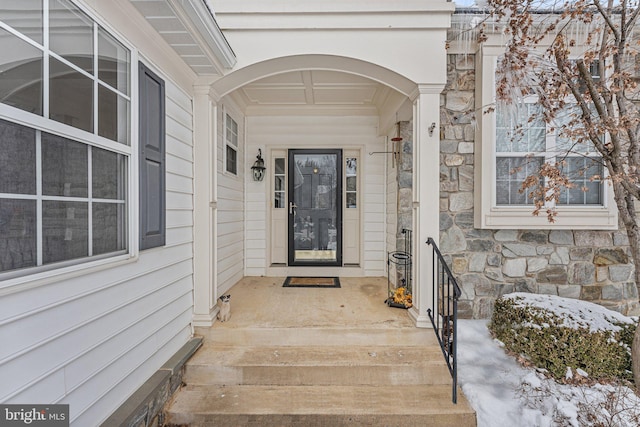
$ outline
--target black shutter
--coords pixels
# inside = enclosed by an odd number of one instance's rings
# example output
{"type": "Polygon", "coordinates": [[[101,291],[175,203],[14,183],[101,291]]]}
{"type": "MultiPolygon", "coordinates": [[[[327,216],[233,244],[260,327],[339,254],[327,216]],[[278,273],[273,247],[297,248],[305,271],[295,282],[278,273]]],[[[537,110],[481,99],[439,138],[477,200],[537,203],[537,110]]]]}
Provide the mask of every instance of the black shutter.
{"type": "Polygon", "coordinates": [[[139,142],[140,158],[139,169],[140,177],[139,181],[140,245],[141,250],[165,245],[166,199],[165,165],[165,82],[148,69],[144,64],[139,63],[139,142]]]}

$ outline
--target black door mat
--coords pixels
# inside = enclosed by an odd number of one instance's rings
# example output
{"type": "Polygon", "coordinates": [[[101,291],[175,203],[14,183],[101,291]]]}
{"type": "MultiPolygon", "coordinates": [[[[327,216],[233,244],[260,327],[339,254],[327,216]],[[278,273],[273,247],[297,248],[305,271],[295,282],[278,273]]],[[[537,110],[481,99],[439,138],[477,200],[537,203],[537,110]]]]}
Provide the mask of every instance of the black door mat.
{"type": "Polygon", "coordinates": [[[324,288],[341,288],[340,282],[338,277],[308,277],[288,276],[283,283],[283,287],[324,288]]]}

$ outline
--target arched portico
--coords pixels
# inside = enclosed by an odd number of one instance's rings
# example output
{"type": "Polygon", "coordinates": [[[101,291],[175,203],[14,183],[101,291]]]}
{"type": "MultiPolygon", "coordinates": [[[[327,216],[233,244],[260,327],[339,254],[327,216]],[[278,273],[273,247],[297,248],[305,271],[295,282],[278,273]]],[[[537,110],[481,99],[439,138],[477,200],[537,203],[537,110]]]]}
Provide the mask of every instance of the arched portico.
{"type": "Polygon", "coordinates": [[[306,70],[325,70],[341,72],[365,77],[390,87],[408,97],[414,95],[417,88],[416,83],[404,76],[394,71],[379,65],[357,59],[335,55],[317,54],[306,54],[304,55],[294,55],[268,60],[251,65],[228,74],[214,82],[211,87],[212,91],[220,98],[245,85],[263,78],[291,71],[306,70]]]}
{"type": "MultiPolygon", "coordinates": [[[[194,101],[195,129],[195,229],[199,231],[195,237],[194,267],[196,274],[194,296],[194,324],[203,326],[212,324],[215,313],[215,302],[218,296],[218,258],[215,237],[218,233],[219,200],[218,195],[218,147],[220,135],[219,107],[222,100],[236,91],[267,78],[297,71],[327,71],[366,78],[390,89],[378,112],[378,131],[381,135],[388,131],[402,104],[412,103],[412,117],[414,125],[414,158],[413,197],[415,246],[414,251],[415,269],[414,306],[412,313],[418,326],[430,326],[426,311],[431,305],[431,264],[430,253],[424,243],[428,237],[438,238],[439,198],[439,142],[438,125],[441,84],[419,84],[396,72],[384,67],[357,59],[330,55],[295,55],[281,58],[276,58],[239,69],[219,79],[212,84],[198,87],[194,101]]],[[[255,183],[247,181],[244,192],[251,191],[255,183]]],[[[244,157],[252,159],[253,151],[244,157]]],[[[263,191],[261,187],[256,187],[257,194],[263,191]]]]}

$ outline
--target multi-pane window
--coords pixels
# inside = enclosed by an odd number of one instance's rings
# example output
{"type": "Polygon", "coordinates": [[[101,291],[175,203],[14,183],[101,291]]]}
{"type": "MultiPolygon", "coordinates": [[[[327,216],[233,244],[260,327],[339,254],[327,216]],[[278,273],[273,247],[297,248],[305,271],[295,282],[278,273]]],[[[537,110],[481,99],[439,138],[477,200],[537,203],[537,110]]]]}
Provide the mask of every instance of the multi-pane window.
{"type": "Polygon", "coordinates": [[[232,119],[230,115],[226,113],[225,123],[226,123],[225,127],[226,153],[225,151],[226,159],[226,171],[235,175],[237,175],[237,160],[238,138],[238,126],[236,121],[232,119]]]}
{"type": "Polygon", "coordinates": [[[286,198],[285,187],[286,189],[286,181],[285,158],[274,158],[274,208],[285,208],[286,198]]]}
{"type": "MultiPolygon", "coordinates": [[[[590,143],[580,140],[580,135],[584,136],[585,132],[575,127],[581,124],[574,113],[559,118],[553,123],[545,123],[540,117],[539,103],[531,91],[531,97],[517,109],[503,110],[497,105],[497,111],[482,113],[477,118],[474,164],[478,174],[474,182],[474,225],[480,229],[574,229],[613,230],[618,228],[618,213],[612,195],[602,177],[606,172],[603,168],[597,151],[590,143]],[[530,189],[520,192],[523,179],[529,175],[529,182],[539,175],[540,168],[545,162],[550,165],[557,163],[562,167],[562,173],[570,178],[573,183],[572,188],[559,192],[555,220],[551,223],[546,215],[531,215],[534,208],[530,189]],[[564,125],[568,125],[569,132],[556,130],[564,125]]],[[[486,42],[485,49],[476,56],[477,75],[482,77],[482,82],[477,82],[476,103],[485,106],[496,105],[496,76],[504,46],[500,43],[486,42]]],[[[549,201],[544,209],[554,209],[554,201],[549,201]]],[[[552,185],[552,181],[542,181],[543,184],[552,185]]],[[[567,99],[568,104],[574,100],[567,99]]]]}
{"type": "Polygon", "coordinates": [[[351,158],[346,158],[345,170],[346,180],[346,188],[345,192],[346,196],[346,209],[352,209],[357,208],[357,158],[349,157],[351,158]]]}
{"type": "Polygon", "coordinates": [[[0,275],[15,270],[113,253],[123,253],[128,249],[127,188],[130,151],[130,64],[131,51],[69,0],[49,0],[44,11],[40,0],[4,0],[0,16],[0,35],[4,48],[0,60],[0,103],[4,105],[0,112],[0,267],[0,275]]]}
{"type": "Polygon", "coordinates": [[[531,189],[521,191],[522,183],[526,177],[536,175],[545,161],[558,165],[563,173],[572,181],[573,187],[562,190],[558,203],[570,205],[603,205],[603,194],[601,178],[603,170],[599,157],[594,155],[594,148],[590,143],[582,142],[578,143],[562,135],[561,128],[572,118],[571,107],[567,107],[564,114],[560,114],[552,125],[547,125],[543,119],[540,105],[532,101],[510,109],[497,106],[496,111],[496,205],[508,206],[527,205],[534,203],[530,195],[531,189]]]}

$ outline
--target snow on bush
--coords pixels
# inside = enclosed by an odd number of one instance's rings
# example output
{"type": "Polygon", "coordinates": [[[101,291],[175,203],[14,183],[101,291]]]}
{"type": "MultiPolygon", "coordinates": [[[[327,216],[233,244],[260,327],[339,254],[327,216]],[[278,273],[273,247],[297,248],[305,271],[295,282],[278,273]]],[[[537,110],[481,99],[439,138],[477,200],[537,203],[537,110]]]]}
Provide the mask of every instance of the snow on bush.
{"type": "Polygon", "coordinates": [[[544,370],[558,381],[570,382],[574,377],[567,379],[567,372],[580,370],[593,380],[613,379],[632,380],[630,349],[636,324],[631,318],[592,303],[549,295],[543,295],[523,293],[506,294],[496,301],[492,319],[488,327],[499,341],[503,342],[506,349],[518,355],[538,368],[544,370]]]}

